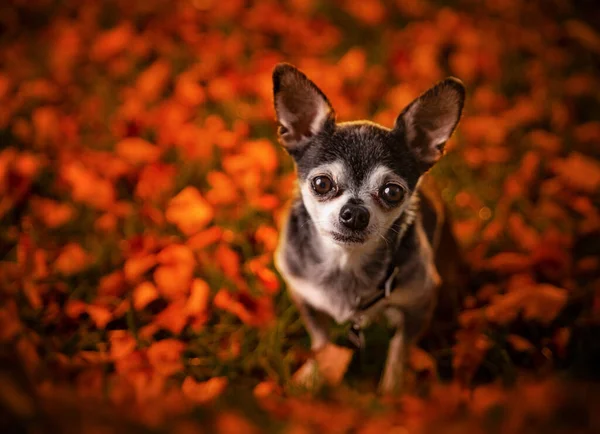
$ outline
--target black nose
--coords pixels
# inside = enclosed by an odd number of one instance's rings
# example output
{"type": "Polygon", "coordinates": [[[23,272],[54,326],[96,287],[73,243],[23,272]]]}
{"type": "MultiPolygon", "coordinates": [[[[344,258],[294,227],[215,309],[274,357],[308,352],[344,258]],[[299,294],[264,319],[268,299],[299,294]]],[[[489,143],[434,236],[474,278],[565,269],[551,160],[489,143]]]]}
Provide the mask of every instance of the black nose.
{"type": "Polygon", "coordinates": [[[352,204],[347,204],[342,207],[340,214],[340,222],[345,226],[350,229],[357,230],[362,230],[366,228],[369,222],[370,216],[368,209],[364,206],[352,204]]]}

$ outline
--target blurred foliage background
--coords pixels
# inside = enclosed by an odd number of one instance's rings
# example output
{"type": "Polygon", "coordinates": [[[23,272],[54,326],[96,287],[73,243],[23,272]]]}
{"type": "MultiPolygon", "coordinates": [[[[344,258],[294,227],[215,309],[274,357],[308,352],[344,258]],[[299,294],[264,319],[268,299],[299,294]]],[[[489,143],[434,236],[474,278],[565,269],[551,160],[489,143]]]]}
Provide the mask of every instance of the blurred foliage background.
{"type": "Polygon", "coordinates": [[[1,419],[18,432],[32,431],[159,430],[190,432],[362,432],[425,432],[457,429],[486,432],[583,430],[599,425],[582,396],[594,396],[593,384],[572,383],[574,377],[588,382],[598,378],[600,299],[600,94],[600,13],[593,1],[447,0],[286,0],[87,1],[5,0],[0,6],[0,340],[2,344],[1,419]],[[343,383],[307,399],[292,387],[291,375],[308,356],[308,338],[271,262],[286,204],[294,192],[293,164],[276,142],[271,83],[271,68],[282,60],[298,65],[328,95],[341,121],[367,118],[389,127],[403,107],[438,80],[453,74],[465,83],[468,93],[464,116],[444,158],[432,171],[452,212],[454,230],[470,270],[457,322],[432,344],[426,337],[411,354],[410,394],[399,400],[379,400],[373,386],[384,358],[386,331],[377,327],[370,332],[371,351],[361,361],[356,356],[343,383]],[[528,403],[515,408],[515,395],[528,403]]]}

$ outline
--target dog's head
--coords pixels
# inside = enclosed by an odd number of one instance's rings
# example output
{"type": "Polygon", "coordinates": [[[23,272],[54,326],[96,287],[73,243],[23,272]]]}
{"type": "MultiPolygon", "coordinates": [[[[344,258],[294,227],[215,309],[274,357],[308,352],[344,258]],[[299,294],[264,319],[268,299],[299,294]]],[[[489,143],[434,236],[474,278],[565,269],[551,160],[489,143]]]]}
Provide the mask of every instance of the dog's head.
{"type": "Polygon", "coordinates": [[[279,64],[274,68],[273,77],[275,110],[279,124],[279,140],[295,161],[297,169],[302,199],[320,234],[338,244],[350,247],[368,244],[384,236],[405,209],[420,177],[441,157],[444,145],[456,127],[462,111],[465,91],[460,80],[449,78],[440,82],[411,103],[398,115],[392,130],[367,121],[336,123],[334,110],[324,93],[299,70],[288,64],[279,64]]]}

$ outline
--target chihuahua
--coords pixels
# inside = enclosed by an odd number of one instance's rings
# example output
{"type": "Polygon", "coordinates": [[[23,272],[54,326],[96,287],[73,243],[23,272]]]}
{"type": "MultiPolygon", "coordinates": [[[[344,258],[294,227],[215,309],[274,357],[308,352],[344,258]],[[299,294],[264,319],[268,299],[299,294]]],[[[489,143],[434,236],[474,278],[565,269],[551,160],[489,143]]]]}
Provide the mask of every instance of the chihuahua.
{"type": "MultiPolygon", "coordinates": [[[[400,113],[391,129],[366,121],[336,123],[335,112],[325,94],[299,70],[290,64],[282,63],[275,67],[273,73],[274,102],[280,143],[294,160],[298,178],[299,190],[290,207],[275,256],[275,266],[285,281],[291,298],[297,307],[311,339],[311,349],[316,353],[328,343],[327,318],[339,323],[352,322],[349,338],[357,348],[364,345],[362,329],[382,314],[394,330],[379,387],[381,394],[401,392],[407,348],[420,334],[431,318],[441,280],[435,262],[435,253],[444,219],[444,208],[436,197],[426,174],[442,155],[445,142],[450,138],[460,119],[465,96],[464,85],[456,78],[446,78],[412,102],[400,113]]],[[[317,363],[313,357],[300,369],[308,376],[317,363]]]]}

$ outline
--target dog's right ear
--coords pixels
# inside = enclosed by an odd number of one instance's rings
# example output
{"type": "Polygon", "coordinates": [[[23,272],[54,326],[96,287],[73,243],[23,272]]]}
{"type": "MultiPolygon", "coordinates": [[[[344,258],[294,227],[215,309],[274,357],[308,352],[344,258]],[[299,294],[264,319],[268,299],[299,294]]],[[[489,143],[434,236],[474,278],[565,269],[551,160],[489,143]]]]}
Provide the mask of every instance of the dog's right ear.
{"type": "Polygon", "coordinates": [[[290,152],[298,150],[306,144],[309,138],[321,132],[326,126],[327,122],[335,121],[335,114],[328,100],[321,90],[298,69],[288,63],[280,63],[273,70],[273,82],[274,102],[277,119],[279,125],[279,135],[282,145],[290,152]]]}

